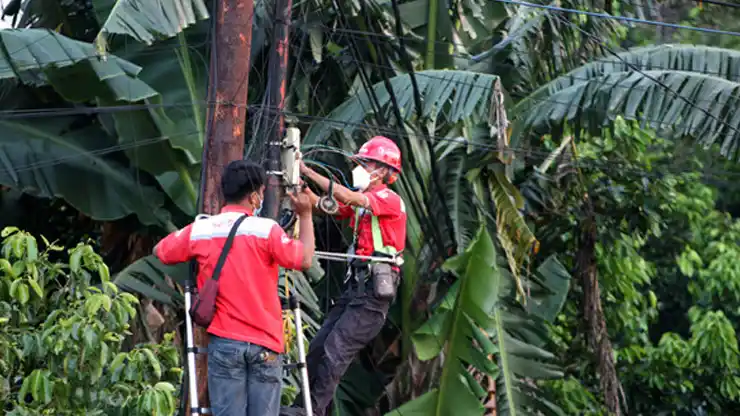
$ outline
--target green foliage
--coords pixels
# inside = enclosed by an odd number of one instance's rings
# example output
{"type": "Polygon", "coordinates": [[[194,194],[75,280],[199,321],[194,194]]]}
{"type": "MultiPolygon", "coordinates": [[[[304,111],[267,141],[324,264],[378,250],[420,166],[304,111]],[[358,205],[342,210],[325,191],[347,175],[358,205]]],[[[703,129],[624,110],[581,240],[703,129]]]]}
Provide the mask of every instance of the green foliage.
{"type": "Polygon", "coordinates": [[[605,127],[610,127],[617,117],[638,121],[659,131],[662,137],[680,139],[688,136],[707,147],[719,145],[722,155],[737,160],[738,121],[733,118],[731,109],[736,107],[738,80],[734,75],[736,71],[733,62],[738,52],[716,48],[678,45],[664,45],[650,48],[636,48],[609,59],[612,63],[595,62],[574,70],[542,86],[517,104],[510,115],[515,121],[512,136],[512,145],[524,146],[529,139],[546,134],[560,135],[567,126],[576,126],[576,130],[585,129],[592,136],[600,136],[605,127]]]}
{"type": "Polygon", "coordinates": [[[2,232],[3,242],[0,263],[0,323],[0,405],[13,416],[38,415],[173,415],[176,409],[175,386],[180,382],[179,353],[173,342],[174,334],[167,334],[161,344],[138,345],[130,351],[122,351],[122,344],[137,310],[138,298],[128,293],[122,292],[111,282],[108,268],[90,246],[82,243],[69,250],[69,264],[50,262],[49,253],[65,249],[43,239],[41,248],[34,237],[13,227],[7,227],[2,232]]]}
{"type": "MultiPolygon", "coordinates": [[[[607,326],[615,350],[617,370],[625,392],[629,414],[657,414],[675,412],[715,414],[732,414],[737,412],[739,362],[737,312],[740,306],[737,283],[738,221],[715,208],[717,192],[703,181],[701,160],[708,154],[694,151],[689,155],[683,149],[684,143],[662,140],[652,132],[617,118],[612,129],[599,136],[582,136],[578,144],[580,179],[562,179],[557,187],[565,193],[565,199],[552,198],[554,212],[538,219],[542,222],[543,247],[559,253],[574,253],[576,248],[571,229],[579,224],[581,188],[572,186],[574,180],[583,181],[596,212],[599,240],[596,247],[598,274],[607,326]],[[564,222],[561,218],[561,208],[568,214],[564,222]]],[[[603,415],[599,383],[579,318],[580,293],[574,290],[551,330],[555,351],[566,366],[566,379],[547,383],[547,389],[568,414],[603,415]]]]}
{"type": "Polygon", "coordinates": [[[445,360],[438,386],[420,397],[394,410],[390,415],[418,414],[422,415],[445,415],[458,413],[467,415],[484,414],[481,400],[486,394],[473,375],[480,374],[492,377],[498,384],[497,393],[498,413],[502,415],[531,414],[562,414],[557,406],[537,393],[537,387],[524,379],[558,379],[563,373],[550,362],[554,356],[540,347],[544,340],[543,324],[557,314],[568,289],[569,275],[555,259],[548,259],[534,275],[536,300],[528,313],[512,299],[512,277],[497,259],[496,246],[484,225],[465,252],[446,261],[444,268],[458,277],[430,319],[414,333],[413,339],[417,354],[422,361],[437,357],[444,349],[445,360]]]}

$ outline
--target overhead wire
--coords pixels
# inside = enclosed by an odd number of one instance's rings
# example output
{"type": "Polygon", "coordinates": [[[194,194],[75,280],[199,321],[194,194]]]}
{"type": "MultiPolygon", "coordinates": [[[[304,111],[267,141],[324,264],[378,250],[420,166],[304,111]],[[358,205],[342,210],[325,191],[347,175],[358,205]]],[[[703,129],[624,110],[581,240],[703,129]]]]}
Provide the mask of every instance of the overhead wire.
{"type": "Polygon", "coordinates": [[[605,13],[601,13],[561,7],[531,3],[518,0],[492,0],[496,2],[513,4],[521,6],[548,10],[589,16],[594,17],[633,23],[650,25],[685,30],[724,35],[735,36],[740,36],[740,32],[722,30],[675,24],[651,20],[635,18],[624,16],[617,16],[605,13]]]}

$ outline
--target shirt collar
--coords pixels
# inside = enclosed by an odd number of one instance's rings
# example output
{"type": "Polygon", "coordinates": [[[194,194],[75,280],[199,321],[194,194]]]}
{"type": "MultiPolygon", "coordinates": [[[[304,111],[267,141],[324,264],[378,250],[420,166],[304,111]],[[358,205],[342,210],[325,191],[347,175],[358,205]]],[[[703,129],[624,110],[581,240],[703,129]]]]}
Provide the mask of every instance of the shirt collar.
{"type": "Polygon", "coordinates": [[[246,214],[252,217],[253,213],[254,212],[250,209],[244,206],[233,204],[228,204],[230,205],[225,205],[221,210],[220,212],[223,213],[233,212],[246,214]]]}

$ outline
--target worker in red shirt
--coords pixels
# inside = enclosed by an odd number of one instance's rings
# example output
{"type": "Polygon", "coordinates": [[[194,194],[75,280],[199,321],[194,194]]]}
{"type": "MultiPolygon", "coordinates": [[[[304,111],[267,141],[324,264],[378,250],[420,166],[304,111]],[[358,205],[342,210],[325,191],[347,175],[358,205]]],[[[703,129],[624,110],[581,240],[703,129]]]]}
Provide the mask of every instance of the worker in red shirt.
{"type": "Polygon", "coordinates": [[[165,265],[196,259],[198,263],[197,285],[200,289],[210,277],[232,226],[241,216],[247,216],[239,226],[220,276],[215,315],[207,330],[210,335],[208,350],[208,380],[211,409],[215,416],[278,416],[280,408],[282,365],[280,357],[284,350],[282,311],[278,293],[278,277],[279,267],[304,270],[310,268],[314,251],[314,232],[312,222],[312,207],[309,194],[304,191],[291,196],[294,209],[300,220],[300,241],[292,240],[273,219],[252,216],[262,203],[267,175],[262,167],[249,161],[239,160],[230,163],[223,173],[221,187],[226,204],[217,216],[199,215],[193,223],[167,236],[157,244],[153,252],[165,265]]]}
{"type": "MultiPolygon", "coordinates": [[[[400,280],[400,269],[395,265],[354,260],[350,263],[348,274],[350,285],[329,313],[320,329],[310,344],[307,360],[314,416],[325,416],[339,382],[358,352],[368,344],[382,329],[400,280]],[[379,290],[378,282],[389,278],[392,285],[392,293],[381,285],[379,290]]],[[[358,165],[352,172],[354,191],[337,184],[332,186],[334,196],[339,203],[339,209],[336,215],[339,219],[349,218],[354,231],[353,253],[362,256],[399,257],[405,246],[407,218],[404,203],[398,194],[389,189],[387,185],[393,183],[401,172],[401,154],[394,142],[387,138],[376,136],[364,144],[353,158],[358,165]]],[[[330,187],[330,180],[301,163],[301,173],[326,192],[330,187]]],[[[309,190],[313,206],[318,206],[318,196],[309,190]]]]}

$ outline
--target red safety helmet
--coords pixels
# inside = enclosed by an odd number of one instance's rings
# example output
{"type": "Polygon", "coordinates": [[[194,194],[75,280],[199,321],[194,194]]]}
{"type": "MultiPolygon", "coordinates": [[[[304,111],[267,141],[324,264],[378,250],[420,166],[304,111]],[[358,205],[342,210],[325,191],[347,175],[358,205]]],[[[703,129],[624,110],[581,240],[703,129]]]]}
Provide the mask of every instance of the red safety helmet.
{"type": "Polygon", "coordinates": [[[353,158],[369,160],[379,162],[387,165],[399,173],[402,171],[401,164],[401,153],[397,145],[391,140],[382,136],[375,136],[363,144],[353,158]]]}

